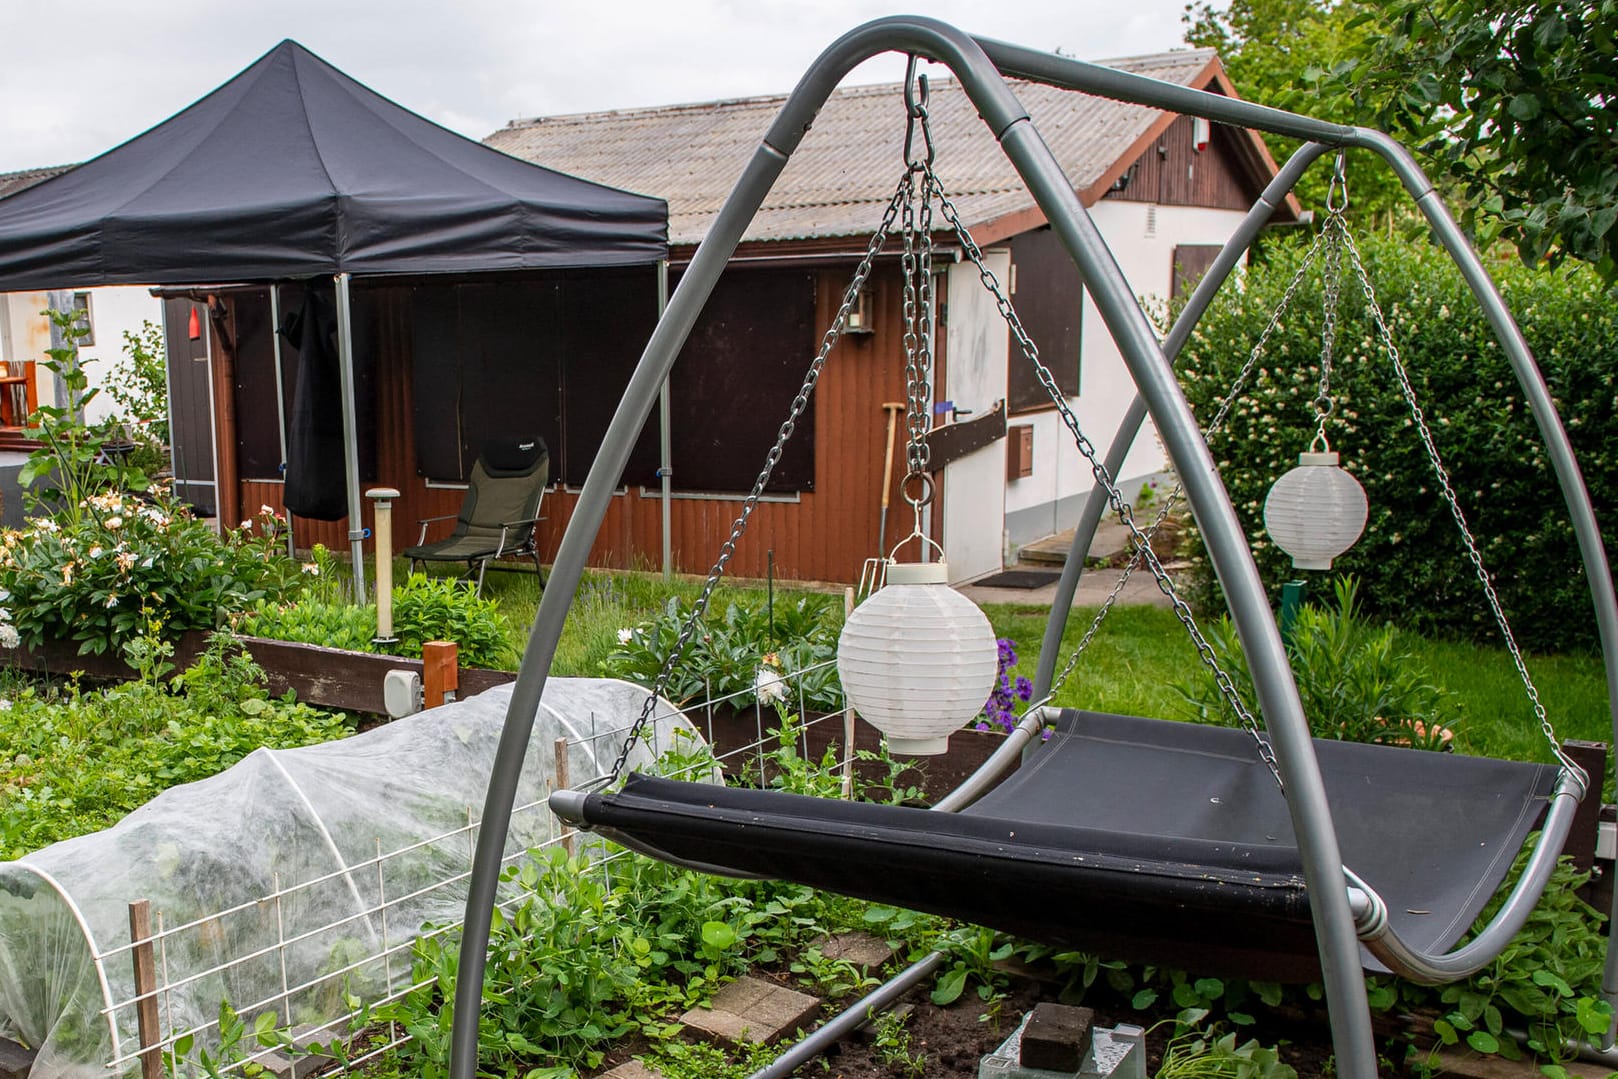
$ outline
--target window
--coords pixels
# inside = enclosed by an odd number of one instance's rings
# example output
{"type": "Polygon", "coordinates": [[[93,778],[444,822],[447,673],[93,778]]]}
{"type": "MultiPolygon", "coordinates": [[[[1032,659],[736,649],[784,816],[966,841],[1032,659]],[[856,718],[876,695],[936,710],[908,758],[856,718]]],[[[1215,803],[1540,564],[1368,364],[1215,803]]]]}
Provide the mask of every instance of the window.
{"type": "Polygon", "coordinates": [[[1172,258],[1171,300],[1177,311],[1181,301],[1193,292],[1222,249],[1222,245],[1179,245],[1174,248],[1172,258]]]}
{"type": "Polygon", "coordinates": [[[95,346],[95,339],[90,294],[86,292],[75,292],[73,298],[73,310],[76,316],[76,322],[90,332],[78,340],[79,346],[95,346]]]}
{"type": "MultiPolygon", "coordinates": [[[[1067,396],[1078,395],[1080,387],[1083,287],[1079,271],[1057,237],[1048,226],[1013,238],[1011,247],[1013,301],[1022,324],[1038,350],[1041,362],[1050,370],[1060,390],[1067,396]]],[[[1054,407],[1036,372],[1011,337],[1008,346],[1007,403],[1011,413],[1035,411],[1054,407]]]]}

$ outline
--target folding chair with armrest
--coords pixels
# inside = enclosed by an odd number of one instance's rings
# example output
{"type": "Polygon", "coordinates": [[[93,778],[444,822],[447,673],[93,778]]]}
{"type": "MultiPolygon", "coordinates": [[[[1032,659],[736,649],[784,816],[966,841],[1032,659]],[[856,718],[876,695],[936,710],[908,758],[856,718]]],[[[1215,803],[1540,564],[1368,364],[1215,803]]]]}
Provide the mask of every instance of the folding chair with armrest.
{"type": "Polygon", "coordinates": [[[548,448],[541,437],[495,438],[486,442],[473,468],[459,513],[422,519],[418,544],[403,551],[413,573],[419,561],[466,561],[468,579],[475,579],[475,591],[479,595],[488,563],[506,556],[525,556],[533,559],[542,592],[545,578],[535,543],[535,529],[549,473],[548,448]],[[428,527],[435,521],[455,520],[453,531],[442,540],[427,544],[428,527]]]}

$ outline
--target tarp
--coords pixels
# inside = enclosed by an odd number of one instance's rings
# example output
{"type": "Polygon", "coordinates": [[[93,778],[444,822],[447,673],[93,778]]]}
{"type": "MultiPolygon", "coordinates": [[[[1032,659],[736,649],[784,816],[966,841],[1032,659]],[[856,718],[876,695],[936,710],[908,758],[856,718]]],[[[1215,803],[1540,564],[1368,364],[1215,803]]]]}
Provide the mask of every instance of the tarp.
{"type": "Polygon", "coordinates": [[[343,272],[359,275],[483,272],[556,267],[652,264],[667,256],[667,204],[541,168],[459,136],[389,101],[288,39],[189,109],[99,157],[0,201],[0,292],[118,284],[164,285],[282,280],[343,272]]]}

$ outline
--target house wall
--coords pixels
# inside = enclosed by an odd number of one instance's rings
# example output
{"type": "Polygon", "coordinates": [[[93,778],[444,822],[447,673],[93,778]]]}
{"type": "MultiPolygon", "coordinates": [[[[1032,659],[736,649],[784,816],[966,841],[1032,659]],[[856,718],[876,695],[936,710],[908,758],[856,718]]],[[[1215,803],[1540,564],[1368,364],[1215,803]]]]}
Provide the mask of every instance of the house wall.
{"type": "MultiPolygon", "coordinates": [[[[90,387],[104,386],[115,364],[123,357],[124,332],[139,332],[144,321],[162,324],[162,304],[143,286],[110,286],[86,290],[90,297],[95,344],[81,346],[80,355],[90,387]]],[[[51,344],[50,320],[41,313],[51,306],[51,292],[31,292],[0,295],[0,362],[44,361],[51,344]]],[[[35,387],[39,403],[55,402],[53,375],[42,368],[35,367],[35,387]]],[[[116,405],[104,392],[90,401],[85,414],[92,421],[104,419],[116,405]]]]}
{"type": "MultiPolygon", "coordinates": [[[[1176,246],[1191,244],[1222,244],[1243,218],[1244,212],[1188,206],[1166,206],[1109,198],[1091,207],[1092,216],[1135,294],[1161,311],[1170,294],[1173,253],[1176,246]]],[[[1080,456],[1054,410],[1013,418],[1014,423],[1030,423],[1034,429],[1034,475],[1007,482],[1005,527],[1012,548],[1074,526],[1093,482],[1089,465],[1080,456]]],[[[1071,399],[1080,425],[1103,455],[1112,441],[1119,421],[1136,394],[1133,382],[1088,292],[1085,301],[1080,395],[1071,399]]],[[[1144,481],[1166,468],[1166,459],[1149,418],[1134,442],[1119,474],[1124,494],[1134,497],[1144,481]]]]}

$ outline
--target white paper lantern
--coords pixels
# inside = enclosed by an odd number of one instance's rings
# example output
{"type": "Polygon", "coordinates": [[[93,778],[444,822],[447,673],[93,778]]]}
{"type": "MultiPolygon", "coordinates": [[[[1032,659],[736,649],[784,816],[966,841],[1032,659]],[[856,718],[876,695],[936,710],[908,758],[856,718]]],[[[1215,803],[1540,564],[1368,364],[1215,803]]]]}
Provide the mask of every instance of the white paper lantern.
{"type": "Polygon", "coordinates": [[[1307,452],[1300,455],[1300,464],[1274,482],[1263,509],[1266,531],[1277,546],[1290,555],[1296,568],[1310,570],[1330,570],[1333,560],[1351,547],[1361,535],[1368,517],[1368,498],[1356,478],[1339,467],[1337,452],[1307,452]]]}
{"type": "Polygon", "coordinates": [[[948,736],[981,713],[998,673],[997,641],[986,617],[972,602],[948,586],[944,562],[890,565],[885,585],[851,613],[840,637],[837,659],[838,671],[850,706],[886,735],[890,753],[909,755],[933,755],[947,752],[948,736]]]}

